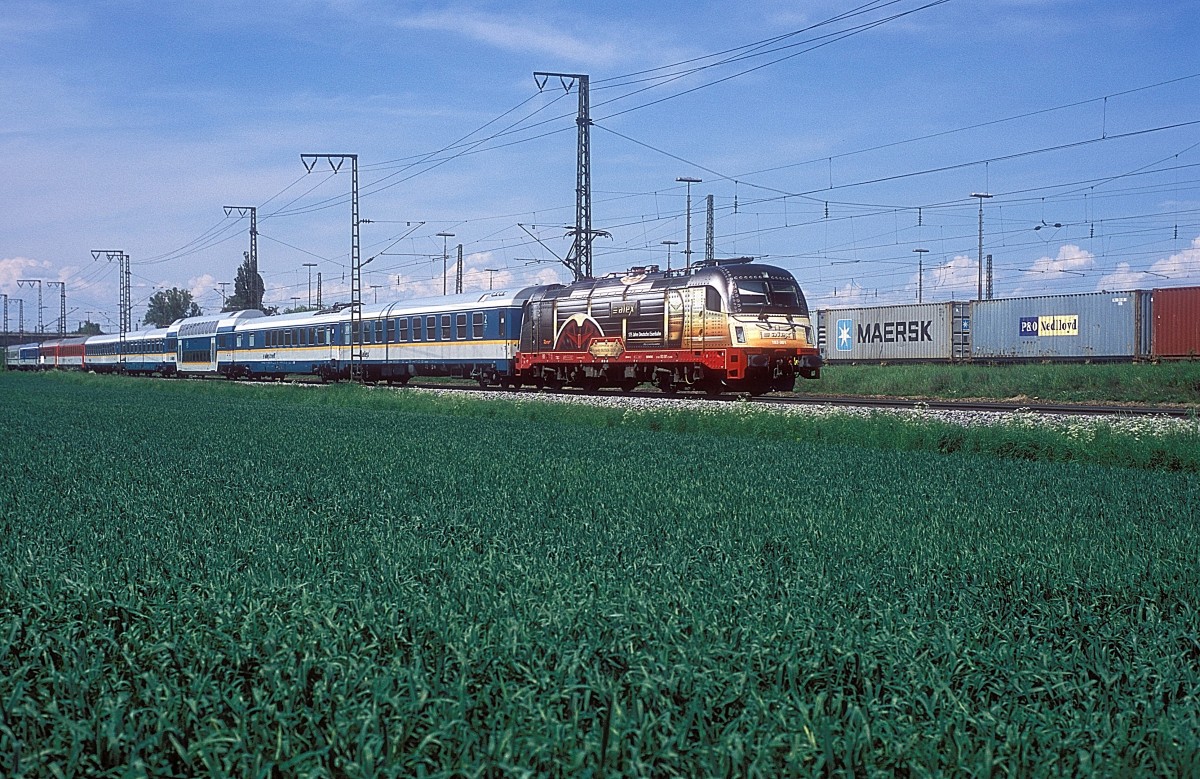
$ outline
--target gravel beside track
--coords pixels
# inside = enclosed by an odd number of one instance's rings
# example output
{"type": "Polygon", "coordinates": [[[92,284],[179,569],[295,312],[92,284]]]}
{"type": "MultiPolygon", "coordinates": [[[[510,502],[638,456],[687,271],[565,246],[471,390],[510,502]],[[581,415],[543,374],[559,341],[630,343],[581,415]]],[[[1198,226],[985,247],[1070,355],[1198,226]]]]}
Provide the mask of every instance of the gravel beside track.
{"type": "Polygon", "coordinates": [[[455,387],[409,386],[403,390],[450,397],[468,390],[481,398],[519,402],[581,404],[627,411],[669,411],[690,410],[700,413],[724,413],[826,416],[843,415],[866,417],[883,414],[919,421],[932,421],[964,426],[1003,425],[1054,427],[1081,434],[1099,427],[1134,435],[1162,435],[1200,427],[1200,419],[1192,412],[1182,411],[1173,415],[1165,410],[1140,408],[1131,410],[1120,407],[1073,407],[1068,410],[1050,411],[1050,407],[1005,406],[997,403],[965,401],[928,402],[873,399],[854,405],[854,399],[841,398],[828,402],[810,398],[780,397],[740,398],[665,397],[657,393],[639,392],[628,394],[606,393],[593,394],[526,391],[512,392],[488,391],[469,386],[455,387]]]}

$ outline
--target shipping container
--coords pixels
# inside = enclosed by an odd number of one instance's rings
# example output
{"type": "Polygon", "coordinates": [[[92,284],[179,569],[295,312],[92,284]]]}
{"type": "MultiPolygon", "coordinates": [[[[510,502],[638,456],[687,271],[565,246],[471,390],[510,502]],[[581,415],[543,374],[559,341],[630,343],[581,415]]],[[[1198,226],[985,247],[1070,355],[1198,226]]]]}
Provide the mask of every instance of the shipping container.
{"type": "Polygon", "coordinates": [[[1149,356],[1151,325],[1151,297],[1148,291],[1134,290],[977,301],[973,305],[971,354],[974,360],[1133,360],[1149,356]]]}
{"type": "Polygon", "coordinates": [[[1200,357],[1200,287],[1154,289],[1152,293],[1153,301],[1153,327],[1152,353],[1155,357],[1173,359],[1200,357]]]}
{"type": "Polygon", "coordinates": [[[970,339],[969,304],[952,302],[822,310],[818,317],[818,331],[825,334],[824,355],[828,363],[870,362],[953,361],[969,357],[970,339]]]}

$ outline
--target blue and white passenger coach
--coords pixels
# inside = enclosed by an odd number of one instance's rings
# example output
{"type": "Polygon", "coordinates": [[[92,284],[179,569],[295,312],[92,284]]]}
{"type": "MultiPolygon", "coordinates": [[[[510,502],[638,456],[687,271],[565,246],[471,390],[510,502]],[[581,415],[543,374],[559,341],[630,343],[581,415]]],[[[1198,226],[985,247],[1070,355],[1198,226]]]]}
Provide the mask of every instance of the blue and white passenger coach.
{"type": "Polygon", "coordinates": [[[531,294],[543,287],[530,287],[514,291],[496,291],[363,306],[361,329],[352,327],[350,308],[269,316],[253,310],[184,319],[172,326],[178,328],[178,372],[183,375],[223,375],[233,377],[282,377],[289,374],[312,374],[328,379],[348,378],[354,354],[359,353],[366,379],[405,382],[413,376],[449,376],[474,378],[483,383],[497,383],[512,375],[520,328],[522,307],[531,294]]]}

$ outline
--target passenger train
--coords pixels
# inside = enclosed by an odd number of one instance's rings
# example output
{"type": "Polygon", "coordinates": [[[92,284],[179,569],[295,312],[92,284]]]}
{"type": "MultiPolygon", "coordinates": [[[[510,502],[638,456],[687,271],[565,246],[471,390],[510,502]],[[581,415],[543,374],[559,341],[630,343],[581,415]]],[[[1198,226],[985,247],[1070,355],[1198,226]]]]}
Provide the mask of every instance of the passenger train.
{"type": "Polygon", "coordinates": [[[481,385],[631,389],[646,382],[668,392],[686,389],[757,393],[791,390],[797,377],[818,378],[822,364],[803,291],[789,271],[742,258],[701,263],[681,271],[662,271],[653,265],[565,285],[554,284],[364,306],[357,318],[346,305],[320,311],[268,316],[253,310],[185,318],[159,329],[9,346],[6,363],[13,369],[69,369],[140,374],[242,378],[282,378],[288,375],[315,375],[324,380],[348,379],[355,368],[366,381],[403,383],[420,376],[452,376],[476,379],[481,385]]]}

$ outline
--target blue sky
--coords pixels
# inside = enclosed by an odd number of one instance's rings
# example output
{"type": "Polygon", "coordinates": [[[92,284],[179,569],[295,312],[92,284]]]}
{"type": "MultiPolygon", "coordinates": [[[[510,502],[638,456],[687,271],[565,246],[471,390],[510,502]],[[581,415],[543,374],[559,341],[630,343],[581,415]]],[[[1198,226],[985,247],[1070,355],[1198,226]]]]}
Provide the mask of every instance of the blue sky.
{"type": "MultiPolygon", "coordinates": [[[[308,299],[308,261],[321,273],[325,303],[348,298],[350,173],[305,172],[300,153],[359,154],[363,254],[368,301],[440,294],[444,231],[452,258],[462,242],[466,289],[569,279],[553,254],[565,255],[574,218],[576,98],[552,81],[540,94],[531,74],[539,69],[591,76],[593,224],[611,233],[594,244],[596,273],[684,260],[686,188],[674,179],[693,176],[693,251],[703,257],[706,195],[713,194],[716,256],[753,255],[793,271],[816,307],[917,301],[917,248],[924,248],[923,300],[971,299],[976,291],[979,191],[995,195],[984,204],[984,252],[993,256],[996,297],[1200,284],[1200,60],[1195,53],[1199,23],[1189,0],[1139,3],[1071,0],[823,0],[816,2],[407,3],[360,0],[157,2],[0,2],[0,154],[6,169],[0,183],[0,292],[25,304],[25,329],[36,324],[36,291],[15,281],[30,278],[66,282],[70,329],[86,318],[116,326],[117,266],[91,258],[91,249],[122,249],[132,257],[134,321],[156,288],[189,288],[206,310],[216,310],[248,246],[247,221],[224,216],[223,205],[258,206],[260,263],[269,302],[285,307],[308,299]]],[[[44,322],[56,327],[58,288],[44,290],[44,322]]]]}

